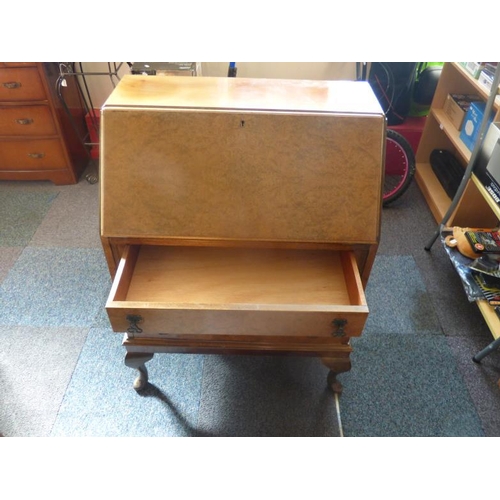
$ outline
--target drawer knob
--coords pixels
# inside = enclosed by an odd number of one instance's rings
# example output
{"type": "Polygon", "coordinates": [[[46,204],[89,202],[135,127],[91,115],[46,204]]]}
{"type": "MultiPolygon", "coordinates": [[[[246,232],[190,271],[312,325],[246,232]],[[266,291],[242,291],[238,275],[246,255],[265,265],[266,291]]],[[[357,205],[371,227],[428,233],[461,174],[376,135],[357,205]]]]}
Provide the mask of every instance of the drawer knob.
{"type": "Polygon", "coordinates": [[[28,157],[36,159],[40,159],[45,157],[45,153],[28,153],[28,157]]]}
{"type": "Polygon", "coordinates": [[[26,118],[22,119],[16,119],[16,123],[20,124],[21,125],[28,125],[32,123],[33,123],[34,120],[29,118],[26,118]]]}
{"type": "Polygon", "coordinates": [[[134,334],[138,333],[142,333],[143,330],[137,324],[143,320],[142,316],[138,315],[128,315],[127,314],[126,319],[129,323],[129,328],[127,329],[127,333],[131,334],[132,338],[134,334]]]}
{"type": "Polygon", "coordinates": [[[4,82],[3,85],[5,88],[12,89],[20,88],[22,86],[20,82],[4,82]]]}
{"type": "Polygon", "coordinates": [[[336,337],[341,337],[345,336],[345,331],[344,329],[347,324],[347,319],[337,318],[333,320],[332,324],[334,327],[334,331],[332,335],[336,337]]]}

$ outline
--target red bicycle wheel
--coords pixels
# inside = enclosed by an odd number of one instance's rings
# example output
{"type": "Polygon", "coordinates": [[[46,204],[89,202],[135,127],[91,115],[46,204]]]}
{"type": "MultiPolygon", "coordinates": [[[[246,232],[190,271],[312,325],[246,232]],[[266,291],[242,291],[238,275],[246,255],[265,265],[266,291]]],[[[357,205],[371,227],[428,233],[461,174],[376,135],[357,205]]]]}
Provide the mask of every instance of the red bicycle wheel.
{"type": "Polygon", "coordinates": [[[412,182],[415,172],[415,159],[413,151],[407,140],[400,134],[388,127],[386,135],[386,148],[385,169],[383,199],[383,205],[385,206],[402,196],[412,182]]]}

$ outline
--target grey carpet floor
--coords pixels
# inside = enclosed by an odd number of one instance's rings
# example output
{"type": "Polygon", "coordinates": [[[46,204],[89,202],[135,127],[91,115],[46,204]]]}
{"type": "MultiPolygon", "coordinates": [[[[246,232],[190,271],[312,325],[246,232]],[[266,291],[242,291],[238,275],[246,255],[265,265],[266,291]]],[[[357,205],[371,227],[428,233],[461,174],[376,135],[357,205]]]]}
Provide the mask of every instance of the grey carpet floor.
{"type": "Polygon", "coordinates": [[[337,399],[325,388],[326,368],[314,359],[265,356],[156,355],[148,364],[151,383],[140,396],[131,388],[135,372],[125,366],[121,335],[112,332],[103,307],[111,284],[98,235],[98,187],[83,180],[75,186],[58,186],[43,182],[26,183],[0,182],[0,432],[7,436],[170,436],[500,436],[500,355],[497,351],[477,365],[470,358],[493,339],[475,305],[467,302],[459,280],[438,243],[428,252],[423,248],[437,227],[416,185],[400,200],[383,210],[381,243],[367,290],[370,313],[363,335],[353,341],[352,370],[340,376],[345,392],[337,399]]]}

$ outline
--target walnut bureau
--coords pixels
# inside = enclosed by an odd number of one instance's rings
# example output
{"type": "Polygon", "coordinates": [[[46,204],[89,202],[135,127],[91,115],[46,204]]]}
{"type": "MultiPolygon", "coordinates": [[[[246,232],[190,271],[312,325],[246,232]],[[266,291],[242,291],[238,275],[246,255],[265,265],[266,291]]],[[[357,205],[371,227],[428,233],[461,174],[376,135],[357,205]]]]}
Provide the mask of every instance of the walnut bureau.
{"type": "Polygon", "coordinates": [[[32,63],[0,62],[0,180],[48,180],[59,185],[76,183],[90,158],[82,141],[87,133],[84,119],[85,115],[84,107],[74,77],[66,77],[66,86],[59,85],[59,69],[57,63],[32,63]]]}
{"type": "Polygon", "coordinates": [[[113,331],[124,333],[125,364],[139,371],[133,386],[140,391],[149,380],[145,363],[156,353],[205,353],[316,356],[326,365],[328,385],[336,392],[342,392],[336,374],[350,370],[351,337],[361,335],[368,313],[365,290],[379,242],[386,119],[367,82],[281,80],[203,77],[187,79],[182,77],[127,75],[122,79],[101,109],[100,235],[113,282],[106,307],[113,331]]]}

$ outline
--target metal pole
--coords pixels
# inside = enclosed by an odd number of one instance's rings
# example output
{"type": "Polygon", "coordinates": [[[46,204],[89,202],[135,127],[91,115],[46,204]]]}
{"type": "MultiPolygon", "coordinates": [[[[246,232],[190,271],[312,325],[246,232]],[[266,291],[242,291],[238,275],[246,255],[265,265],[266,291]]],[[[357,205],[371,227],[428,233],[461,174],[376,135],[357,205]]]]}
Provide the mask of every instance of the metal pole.
{"type": "Polygon", "coordinates": [[[500,80],[500,65],[497,65],[494,76],[492,86],[485,108],[483,119],[481,123],[479,135],[473,150],[468,164],[460,184],[451,204],[434,234],[431,239],[425,247],[425,250],[429,251],[440,234],[442,229],[446,224],[457,206],[461,198],[474,169],[474,165],[485,135],[489,117],[495,101],[500,80]]]}
{"type": "Polygon", "coordinates": [[[485,348],[480,352],[473,357],[473,361],[479,364],[481,360],[488,355],[500,347],[500,338],[497,338],[485,348]]]}

